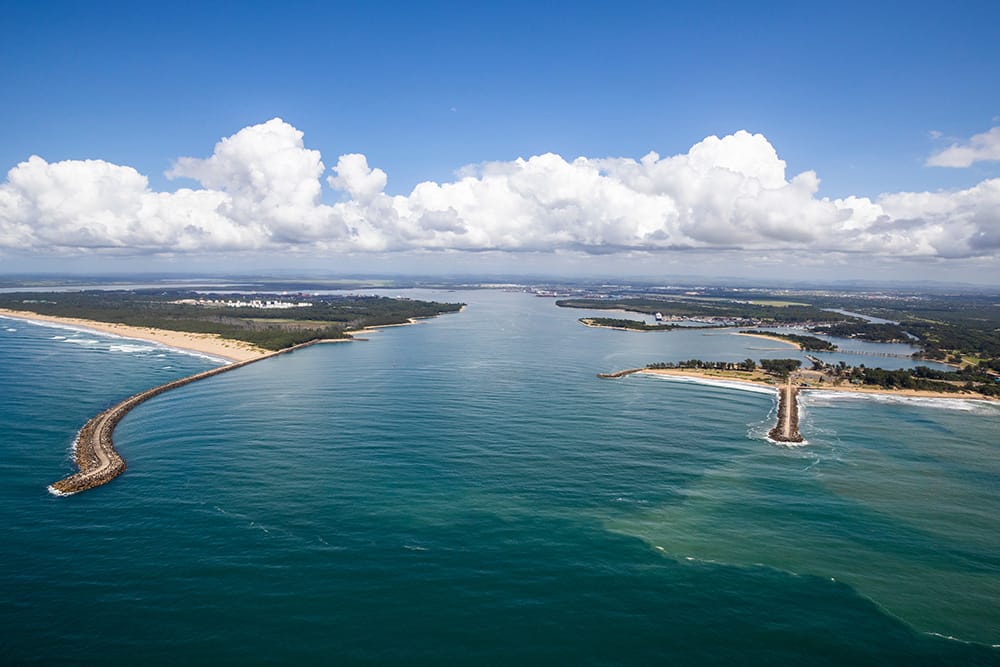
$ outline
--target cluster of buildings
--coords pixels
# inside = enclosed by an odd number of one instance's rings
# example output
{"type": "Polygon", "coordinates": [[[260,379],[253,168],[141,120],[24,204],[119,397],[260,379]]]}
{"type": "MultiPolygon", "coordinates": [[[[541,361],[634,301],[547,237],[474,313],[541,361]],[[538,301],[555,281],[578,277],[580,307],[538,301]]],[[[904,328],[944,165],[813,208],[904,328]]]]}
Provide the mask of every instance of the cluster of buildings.
{"type": "Polygon", "coordinates": [[[175,302],[178,303],[214,307],[247,308],[262,309],[287,309],[312,306],[313,302],[294,302],[288,301],[259,299],[241,300],[201,299],[185,299],[175,302]]]}

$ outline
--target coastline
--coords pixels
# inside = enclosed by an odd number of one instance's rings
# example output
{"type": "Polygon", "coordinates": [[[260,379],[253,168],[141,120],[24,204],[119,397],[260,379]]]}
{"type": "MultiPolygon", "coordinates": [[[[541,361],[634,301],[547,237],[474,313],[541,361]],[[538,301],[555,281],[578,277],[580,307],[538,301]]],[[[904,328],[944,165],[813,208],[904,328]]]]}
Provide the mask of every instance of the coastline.
{"type": "Polygon", "coordinates": [[[231,362],[238,362],[256,360],[273,352],[242,341],[223,338],[216,334],[195,333],[133,326],[123,324],[102,322],[77,318],[62,317],[39,314],[28,311],[0,309],[0,316],[32,322],[64,325],[134,339],[157,343],[172,348],[199,353],[221,358],[231,362]]]}
{"type": "Polygon", "coordinates": [[[626,327],[612,326],[594,323],[592,318],[581,318],[577,321],[587,327],[607,329],[609,330],[641,332],[647,331],[642,329],[634,329],[626,327]]]}
{"type": "Polygon", "coordinates": [[[767,388],[777,391],[780,385],[776,379],[758,370],[753,372],[737,371],[723,371],[711,369],[637,369],[633,372],[644,375],[668,376],[691,380],[708,380],[723,381],[761,388],[767,388]]]}
{"type": "MultiPolygon", "coordinates": [[[[997,403],[1000,399],[979,394],[961,391],[957,392],[942,392],[908,389],[886,389],[869,385],[852,385],[848,383],[840,385],[827,384],[802,386],[801,382],[796,385],[802,393],[833,391],[860,395],[959,400],[976,400],[997,403]]],[[[759,371],[752,373],[737,371],[726,371],[694,369],[636,369],[631,371],[640,374],[670,376],[692,380],[714,380],[772,389],[778,391],[781,385],[778,380],[759,371]]]]}
{"type": "Polygon", "coordinates": [[[92,418],[81,428],[74,443],[73,452],[78,471],[48,486],[49,492],[59,496],[68,496],[106,484],[126,471],[127,464],[114,447],[113,432],[120,421],[134,408],[152,398],[172,389],[239,368],[263,359],[289,353],[323,341],[310,341],[300,344],[245,360],[231,363],[162,384],[129,397],[92,418]]]}
{"type": "Polygon", "coordinates": [[[731,332],[735,335],[758,338],[783,343],[799,350],[803,350],[804,349],[802,345],[798,343],[775,336],[764,334],[737,332],[731,332]]]}
{"type": "MultiPolygon", "coordinates": [[[[409,326],[417,324],[423,318],[416,318],[410,317],[407,322],[379,325],[352,330],[345,330],[343,334],[354,337],[353,340],[367,340],[363,338],[356,338],[356,336],[363,336],[375,333],[384,328],[409,326]]],[[[352,339],[348,338],[346,339],[328,339],[323,342],[348,341],[352,339]]]]}
{"type": "MultiPolygon", "coordinates": [[[[312,345],[366,339],[362,338],[316,339],[275,351],[263,349],[245,342],[224,338],[216,334],[205,334],[139,327],[74,318],[44,315],[31,312],[0,309],[1,317],[47,325],[64,326],[74,329],[151,342],[175,349],[218,357],[228,362],[220,366],[154,387],[129,397],[92,418],[79,431],[74,442],[73,455],[78,471],[48,486],[49,493],[60,496],[71,495],[106,484],[121,475],[128,466],[116,450],[112,438],[115,428],[122,418],[135,407],[155,396],[175,388],[268,358],[289,353],[312,345]]],[[[387,326],[410,326],[423,318],[410,318],[406,323],[383,325],[357,330],[352,333],[370,333],[387,326]]]]}

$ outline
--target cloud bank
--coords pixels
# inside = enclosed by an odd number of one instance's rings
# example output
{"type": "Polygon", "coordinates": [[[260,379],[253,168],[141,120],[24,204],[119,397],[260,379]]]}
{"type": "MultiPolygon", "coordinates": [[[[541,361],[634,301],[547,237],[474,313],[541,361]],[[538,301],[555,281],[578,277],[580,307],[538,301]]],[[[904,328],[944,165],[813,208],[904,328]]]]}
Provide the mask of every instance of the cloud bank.
{"type": "Polygon", "coordinates": [[[987,132],[975,135],[965,144],[956,143],[930,157],[925,164],[929,166],[964,168],[968,167],[977,162],[986,161],[1000,161],[1000,126],[993,128],[987,132]]]}
{"type": "MultiPolygon", "coordinates": [[[[780,250],[923,258],[996,257],[1000,248],[1000,179],[986,180],[967,190],[944,192],[908,192],[838,199],[817,196],[820,180],[812,170],[788,177],[785,164],[764,136],[743,131],[724,137],[707,137],[682,154],[664,157],[652,152],[641,158],[565,158],[551,153],[507,162],[490,162],[463,168],[452,182],[421,182],[407,195],[386,195],[387,174],[359,154],[342,155],[328,171],[319,152],[305,147],[302,132],[277,117],[221,140],[208,158],[178,158],[166,176],[193,179],[201,186],[168,192],[151,191],[147,178],[132,168],[99,160],[48,162],[35,155],[11,169],[0,189],[0,249],[22,253],[127,255],[238,252],[327,254],[424,250],[495,251],[576,251],[599,254],[627,251],[718,250],[780,250]],[[324,186],[341,193],[342,201],[331,205],[323,202],[324,186]]],[[[956,163],[990,154],[995,128],[964,147],[951,147],[931,159],[956,163]]]]}

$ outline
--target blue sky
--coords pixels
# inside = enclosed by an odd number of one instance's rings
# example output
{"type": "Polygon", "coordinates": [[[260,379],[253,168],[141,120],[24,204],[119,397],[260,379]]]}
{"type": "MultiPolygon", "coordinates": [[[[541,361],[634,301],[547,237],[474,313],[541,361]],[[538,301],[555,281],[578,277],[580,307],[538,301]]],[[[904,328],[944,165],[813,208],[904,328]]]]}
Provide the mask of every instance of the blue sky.
{"type": "MultiPolygon", "coordinates": [[[[929,156],[1000,126],[1000,4],[994,2],[922,3],[582,3],[126,3],[7,3],[0,27],[0,91],[0,168],[6,172],[36,154],[49,164],[93,159],[136,169],[155,193],[208,187],[192,175],[164,176],[180,156],[208,157],[219,140],[277,117],[304,134],[304,148],[321,152],[325,180],[341,154],[365,154],[368,167],[387,172],[384,195],[408,196],[418,182],[452,183],[463,166],[555,153],[565,159],[640,158],[653,150],[663,157],[685,154],[706,137],[732,135],[740,130],[762,135],[786,166],[787,179],[811,170],[819,179],[814,198],[877,197],[883,193],[961,191],[1000,177],[1000,161],[985,158],[960,168],[927,165],[929,156]]],[[[506,244],[485,233],[483,245],[432,243],[433,250],[563,252],[599,255],[650,250],[611,234],[574,240],[564,248],[550,243],[506,244]]],[[[9,266],[44,266],[54,258],[101,256],[107,244],[55,244],[49,241],[10,242],[0,259],[9,266]]],[[[996,268],[996,248],[970,262],[953,249],[925,252],[912,243],[914,257],[961,266],[955,275],[996,268]]],[[[392,242],[316,247],[302,256],[333,257],[339,254],[417,252],[422,246],[392,242]]],[[[159,257],[193,253],[191,246],[144,246],[134,254],[159,257]]],[[[331,206],[350,197],[322,182],[319,201],[331,206]]],[[[700,235],[675,235],[670,249],[702,243],[700,235]]],[[[990,198],[969,216],[995,215],[990,198]]],[[[128,243],[118,236],[110,244],[121,258],[128,243]]],[[[225,248],[246,263],[247,246],[225,248]]],[[[872,252],[865,244],[827,251],[872,252]]],[[[994,226],[973,231],[991,242],[994,226]]],[[[7,224],[36,224],[23,217],[7,224]]]]}

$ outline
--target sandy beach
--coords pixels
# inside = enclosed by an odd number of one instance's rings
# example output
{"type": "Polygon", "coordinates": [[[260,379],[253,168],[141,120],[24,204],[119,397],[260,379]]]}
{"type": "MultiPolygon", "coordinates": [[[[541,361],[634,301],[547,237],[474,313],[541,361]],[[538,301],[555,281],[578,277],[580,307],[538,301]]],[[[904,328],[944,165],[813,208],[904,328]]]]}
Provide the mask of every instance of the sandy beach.
{"type": "Polygon", "coordinates": [[[804,388],[803,391],[822,391],[845,392],[851,393],[918,398],[958,399],[977,400],[996,402],[1000,401],[998,398],[967,391],[951,392],[941,392],[905,389],[885,389],[869,385],[852,385],[847,383],[837,386],[826,384],[804,388]]]}
{"type": "Polygon", "coordinates": [[[772,388],[776,390],[780,384],[779,380],[758,370],[752,372],[736,371],[725,371],[709,369],[688,369],[641,369],[637,372],[641,374],[669,376],[691,379],[706,379],[739,383],[751,385],[759,387],[763,386],[772,388]]]}
{"type": "Polygon", "coordinates": [[[803,349],[801,345],[797,343],[775,336],[764,334],[734,332],[735,335],[764,339],[781,343],[800,350],[803,349]]]}
{"type": "MultiPolygon", "coordinates": [[[[825,382],[821,384],[813,382],[813,378],[795,378],[795,382],[802,392],[817,391],[827,391],[874,395],[919,398],[983,400],[1000,403],[1000,399],[966,391],[952,392],[942,392],[906,389],[886,389],[870,385],[856,385],[845,382],[839,385],[825,382]],[[802,386],[803,379],[808,382],[808,386],[802,386]]],[[[710,380],[731,382],[762,387],[769,387],[777,391],[780,385],[779,380],[758,370],[752,373],[737,371],[723,371],[707,369],[641,369],[636,372],[643,374],[672,376],[696,380],[710,380]]]]}
{"type": "Polygon", "coordinates": [[[75,318],[59,317],[6,309],[0,309],[0,316],[38,322],[45,322],[83,328],[124,337],[153,342],[175,348],[201,353],[234,361],[247,361],[267,355],[272,352],[255,346],[245,342],[222,338],[215,334],[207,334],[128,326],[123,324],[101,322],[75,318]]]}
{"type": "MultiPolygon", "coordinates": [[[[408,318],[408,321],[403,323],[379,325],[360,329],[350,330],[343,332],[347,335],[354,337],[354,340],[366,340],[363,338],[356,338],[359,336],[363,336],[378,332],[379,330],[387,328],[410,326],[419,323],[420,319],[416,318],[408,318]]],[[[351,340],[349,339],[337,339],[337,341],[342,340],[351,340]]],[[[326,341],[330,343],[335,341],[326,341]]]]}

